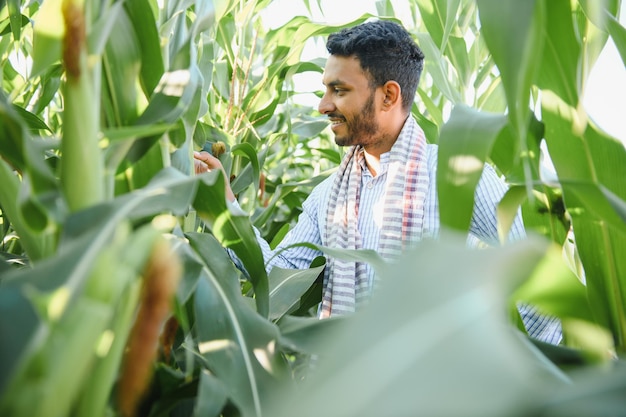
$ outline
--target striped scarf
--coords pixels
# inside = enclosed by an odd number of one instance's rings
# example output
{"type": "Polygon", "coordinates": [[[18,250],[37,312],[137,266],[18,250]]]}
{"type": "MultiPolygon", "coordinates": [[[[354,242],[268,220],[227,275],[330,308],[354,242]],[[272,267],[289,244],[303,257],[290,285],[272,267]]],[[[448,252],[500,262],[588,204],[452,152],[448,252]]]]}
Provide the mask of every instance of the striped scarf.
{"type": "MultiPolygon", "coordinates": [[[[426,141],[423,132],[413,117],[409,117],[390,152],[383,206],[383,224],[381,228],[378,251],[383,258],[389,260],[398,256],[410,243],[420,240],[422,236],[424,212],[424,203],[429,183],[426,156],[426,141]]],[[[323,240],[328,247],[354,250],[363,248],[358,227],[358,218],[363,160],[364,156],[360,146],[352,146],[345,155],[339,168],[331,189],[323,240]]],[[[366,299],[370,292],[370,280],[364,263],[344,260],[330,257],[327,262],[323,285],[323,295],[320,313],[320,318],[354,312],[358,304],[366,299]]]]}

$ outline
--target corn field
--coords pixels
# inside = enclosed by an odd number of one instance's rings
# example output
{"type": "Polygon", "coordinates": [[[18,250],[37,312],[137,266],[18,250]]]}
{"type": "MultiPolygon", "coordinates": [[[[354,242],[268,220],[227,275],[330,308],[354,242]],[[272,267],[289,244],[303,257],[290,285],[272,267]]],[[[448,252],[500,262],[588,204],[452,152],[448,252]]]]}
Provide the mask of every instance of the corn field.
{"type": "MultiPolygon", "coordinates": [[[[619,23],[622,0],[407,0],[400,19],[397,1],[375,1],[376,11],[337,25],[311,18],[321,3],[300,0],[304,13],[270,28],[263,17],[273,0],[109,0],[0,0],[0,237],[0,415],[13,417],[116,416],[182,417],[401,416],[626,416],[626,147],[595,123],[582,104],[589,75],[609,39],[615,43],[626,72],[626,28],[619,23]],[[322,85],[300,85],[301,76],[320,76],[327,56],[305,58],[305,47],[322,44],[330,33],[372,18],[401,20],[426,54],[425,69],[412,111],[430,142],[439,144],[437,187],[443,233],[438,241],[426,241],[394,263],[376,265],[384,284],[367,308],[353,316],[319,321],[316,317],[324,259],[320,256],[307,270],[266,270],[254,228],[274,247],[294,224],[310,191],[336,168],[342,155],[319,112],[302,97],[321,94],[322,85]],[[511,187],[497,208],[502,237],[521,207],[528,237],[514,244],[477,251],[464,247],[480,172],[453,162],[463,158],[492,165],[511,187]],[[561,319],[564,338],[557,347],[527,337],[515,306],[522,301],[561,319]],[[221,145],[227,178],[217,171],[195,176],[192,152],[221,145]],[[224,181],[229,181],[242,210],[237,213],[226,205],[224,181]],[[245,268],[235,268],[228,251],[235,253],[245,268]],[[554,173],[545,176],[544,160],[552,162],[554,173]]],[[[320,248],[325,254],[377,263],[375,254],[320,248]]]]}

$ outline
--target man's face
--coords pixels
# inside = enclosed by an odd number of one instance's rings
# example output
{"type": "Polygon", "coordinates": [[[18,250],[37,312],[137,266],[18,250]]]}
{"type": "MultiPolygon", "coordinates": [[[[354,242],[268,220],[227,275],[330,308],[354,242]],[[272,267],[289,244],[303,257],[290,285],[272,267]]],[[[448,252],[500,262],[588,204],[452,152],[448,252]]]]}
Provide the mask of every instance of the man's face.
{"type": "Polygon", "coordinates": [[[319,105],[319,112],[329,117],[331,123],[331,128],[335,135],[335,140],[338,145],[342,146],[361,145],[366,146],[378,142],[381,136],[376,109],[376,99],[377,91],[370,88],[369,80],[355,57],[344,57],[331,55],[328,59],[324,72],[323,81],[325,88],[325,93],[319,105]]]}

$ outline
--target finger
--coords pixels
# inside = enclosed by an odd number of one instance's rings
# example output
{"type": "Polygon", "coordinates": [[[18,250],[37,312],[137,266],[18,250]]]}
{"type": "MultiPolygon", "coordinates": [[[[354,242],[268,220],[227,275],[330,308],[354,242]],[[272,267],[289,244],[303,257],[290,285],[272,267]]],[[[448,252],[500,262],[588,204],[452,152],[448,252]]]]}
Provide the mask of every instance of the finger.
{"type": "Polygon", "coordinates": [[[194,160],[194,170],[196,174],[200,174],[208,171],[209,169],[207,165],[207,164],[202,161],[198,160],[194,160]]]}
{"type": "Polygon", "coordinates": [[[199,160],[200,160],[208,166],[209,170],[214,169],[224,169],[220,160],[209,153],[205,152],[200,152],[199,156],[199,160]]]}
{"type": "Polygon", "coordinates": [[[195,160],[196,159],[205,162],[211,156],[208,152],[204,151],[199,151],[201,152],[196,151],[195,150],[193,155],[195,160]]]}
{"type": "Polygon", "coordinates": [[[203,162],[208,165],[209,165],[210,168],[213,168],[219,164],[219,160],[209,153],[205,151],[200,151],[202,152],[194,152],[194,158],[203,162]]]}

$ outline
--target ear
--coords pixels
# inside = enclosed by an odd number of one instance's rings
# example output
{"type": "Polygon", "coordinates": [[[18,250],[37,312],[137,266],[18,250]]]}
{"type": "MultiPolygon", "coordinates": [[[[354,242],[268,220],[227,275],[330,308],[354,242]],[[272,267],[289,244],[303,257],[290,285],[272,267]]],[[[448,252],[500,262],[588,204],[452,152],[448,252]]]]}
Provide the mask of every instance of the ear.
{"type": "Polygon", "coordinates": [[[390,109],[397,106],[401,107],[402,103],[401,87],[396,81],[390,80],[383,85],[382,90],[384,95],[383,104],[383,108],[390,109]]]}

